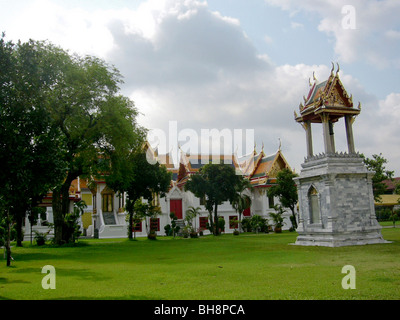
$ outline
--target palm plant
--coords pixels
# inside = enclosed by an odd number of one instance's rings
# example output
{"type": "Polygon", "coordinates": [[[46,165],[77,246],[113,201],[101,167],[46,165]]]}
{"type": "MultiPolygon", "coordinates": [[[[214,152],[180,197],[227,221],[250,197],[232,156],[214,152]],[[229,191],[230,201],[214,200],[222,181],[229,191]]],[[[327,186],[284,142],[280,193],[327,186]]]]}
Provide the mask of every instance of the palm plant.
{"type": "Polygon", "coordinates": [[[239,215],[239,233],[241,229],[241,217],[243,212],[251,206],[251,198],[249,195],[245,194],[245,191],[249,189],[251,190],[253,188],[249,180],[245,179],[241,179],[240,181],[241,182],[236,185],[236,194],[235,198],[231,201],[231,204],[236,211],[239,215]]]}
{"type": "Polygon", "coordinates": [[[190,206],[186,212],[186,214],[185,218],[186,222],[190,225],[191,229],[193,229],[193,227],[192,223],[193,219],[200,215],[201,208],[199,207],[195,208],[192,206],[190,206]]]}

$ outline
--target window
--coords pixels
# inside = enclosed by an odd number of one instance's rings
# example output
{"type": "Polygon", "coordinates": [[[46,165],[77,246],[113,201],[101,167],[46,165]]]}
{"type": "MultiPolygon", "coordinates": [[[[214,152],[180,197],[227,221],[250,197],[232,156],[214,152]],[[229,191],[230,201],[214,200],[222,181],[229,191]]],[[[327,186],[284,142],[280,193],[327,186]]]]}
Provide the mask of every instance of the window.
{"type": "Polygon", "coordinates": [[[137,219],[136,218],[133,222],[133,231],[136,232],[142,232],[142,221],[137,219]]]}
{"type": "Polygon", "coordinates": [[[272,208],[270,209],[274,208],[274,197],[272,196],[268,196],[268,202],[269,208],[272,208]]]}
{"type": "Polygon", "coordinates": [[[206,201],[205,196],[204,196],[200,198],[200,205],[204,205],[202,206],[206,205],[206,201]]]}
{"type": "Polygon", "coordinates": [[[199,221],[200,230],[204,230],[207,229],[208,218],[206,217],[201,217],[200,216],[199,221]]]}
{"type": "Polygon", "coordinates": [[[150,221],[150,230],[153,231],[158,231],[156,232],[160,231],[160,219],[158,218],[151,218],[150,221]]]}
{"type": "Polygon", "coordinates": [[[312,186],[309,191],[308,195],[310,212],[310,223],[312,224],[321,222],[320,221],[320,215],[319,196],[318,191],[316,190],[314,186],[312,186]]]}
{"type": "Polygon", "coordinates": [[[229,228],[232,229],[237,229],[238,227],[238,217],[236,216],[229,216],[229,228]]]}
{"type": "Polygon", "coordinates": [[[103,199],[103,203],[102,210],[104,212],[113,212],[113,194],[104,194],[102,195],[103,199]]]}

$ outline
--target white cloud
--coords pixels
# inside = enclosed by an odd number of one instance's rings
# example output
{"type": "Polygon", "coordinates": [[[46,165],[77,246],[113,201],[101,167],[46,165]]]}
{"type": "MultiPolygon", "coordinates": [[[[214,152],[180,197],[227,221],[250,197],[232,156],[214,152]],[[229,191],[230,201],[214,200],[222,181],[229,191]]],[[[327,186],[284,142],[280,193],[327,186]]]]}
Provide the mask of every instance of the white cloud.
{"type": "MultiPolygon", "coordinates": [[[[298,64],[275,66],[266,54],[260,54],[244,32],[238,20],[209,10],[207,3],[191,0],[150,0],[140,5],[137,10],[97,10],[90,12],[53,5],[49,0],[37,0],[12,25],[12,38],[24,40],[23,36],[38,39],[46,39],[77,52],[97,55],[116,65],[125,78],[124,93],[132,98],[142,114],[139,121],[149,128],[160,128],[167,132],[170,119],[178,122],[178,129],[191,128],[200,134],[201,129],[254,129],[258,150],[264,142],[266,153],[273,153],[278,147],[278,137],[282,142],[283,151],[288,161],[298,172],[306,152],[305,135],[300,125],[295,122],[293,112],[309,91],[308,80],[314,72],[321,82],[328,77],[331,66],[298,64]],[[31,26],[28,30],[23,22],[31,26]]],[[[390,164],[400,173],[400,149],[392,147],[400,144],[398,131],[400,94],[393,93],[381,101],[366,93],[361,84],[350,75],[341,72],[341,78],[349,93],[353,94],[355,102],[362,101],[363,111],[355,123],[355,140],[356,148],[367,155],[381,152],[390,160],[390,164]]],[[[335,15],[330,10],[340,8],[336,1],[319,2],[311,0],[302,2],[302,7],[298,6],[291,0],[275,2],[283,8],[293,10],[311,10],[325,16],[320,23],[320,30],[331,34],[337,39],[335,49],[346,59],[352,59],[359,54],[357,46],[368,40],[364,30],[360,30],[361,38],[354,43],[354,35],[335,29],[330,23],[335,15]],[[348,52],[340,51],[348,44],[348,52]]],[[[337,147],[346,152],[344,132],[339,126],[335,132],[337,147]]],[[[316,152],[322,151],[322,132],[316,125],[313,133],[316,152]]],[[[395,27],[385,31],[386,39],[395,39],[398,35],[395,27]]],[[[377,59],[386,52],[372,48],[361,57],[375,54],[377,59]]],[[[384,25],[377,24],[378,35],[383,33],[384,25]]],[[[374,13],[375,22],[380,22],[380,14],[374,13]]],[[[341,14],[339,9],[335,17],[340,18],[341,14]]],[[[362,13],[371,11],[363,8],[362,13]]]]}
{"type": "Polygon", "coordinates": [[[290,11],[293,16],[302,11],[315,14],[321,19],[317,29],[334,38],[335,42],[334,49],[340,61],[350,63],[361,60],[365,61],[374,66],[381,68],[400,67],[400,59],[397,54],[400,50],[400,42],[398,41],[400,32],[400,22],[398,18],[400,14],[400,1],[384,0],[380,1],[376,0],[330,0],[326,1],[314,0],[306,0],[302,1],[292,0],[264,0],[269,4],[280,7],[284,10],[290,11]],[[355,29],[348,27],[349,19],[353,19],[355,29]],[[342,8],[354,8],[354,18],[351,11],[342,8]]]}

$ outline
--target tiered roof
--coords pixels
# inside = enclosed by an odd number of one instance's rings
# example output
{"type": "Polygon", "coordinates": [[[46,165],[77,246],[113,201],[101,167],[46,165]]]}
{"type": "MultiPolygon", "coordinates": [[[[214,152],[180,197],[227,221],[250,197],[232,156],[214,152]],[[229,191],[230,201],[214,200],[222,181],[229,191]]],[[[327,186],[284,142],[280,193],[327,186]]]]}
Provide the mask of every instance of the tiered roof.
{"type": "Polygon", "coordinates": [[[237,174],[241,174],[246,178],[250,180],[251,184],[255,187],[265,187],[269,186],[276,181],[277,172],[285,168],[290,168],[280,149],[277,152],[271,155],[265,155],[264,151],[258,152],[255,149],[251,154],[241,157],[237,157],[235,154],[231,155],[192,155],[181,152],[181,160],[176,179],[174,182],[179,188],[183,188],[183,187],[191,175],[197,173],[205,164],[212,163],[224,163],[233,166],[236,170],[237,174]]]}
{"type": "Polygon", "coordinates": [[[295,118],[297,122],[303,122],[308,121],[316,123],[321,123],[321,115],[325,113],[329,113],[330,121],[335,122],[345,115],[358,115],[361,110],[361,104],[359,104],[357,108],[354,108],[352,96],[348,95],[339,77],[339,65],[336,73],[334,73],[334,65],[330,75],[326,81],[320,82],[314,77],[314,83],[310,83],[310,89],[306,98],[304,95],[304,105],[302,102],[299,107],[300,117],[295,111],[295,118]]]}

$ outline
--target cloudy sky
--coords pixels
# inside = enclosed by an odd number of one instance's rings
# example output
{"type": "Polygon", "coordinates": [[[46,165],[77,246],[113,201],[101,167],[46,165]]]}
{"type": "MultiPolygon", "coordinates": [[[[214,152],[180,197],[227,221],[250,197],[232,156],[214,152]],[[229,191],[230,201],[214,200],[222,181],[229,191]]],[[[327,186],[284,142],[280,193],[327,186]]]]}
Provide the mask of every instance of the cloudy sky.
{"type": "MultiPolygon", "coordinates": [[[[47,40],[73,52],[98,56],[117,67],[123,75],[125,83],[121,88],[122,93],[133,100],[141,113],[140,123],[150,129],[161,130],[168,136],[169,129],[174,127],[183,140],[179,143],[184,148],[194,148],[190,137],[183,137],[187,132],[200,137],[203,130],[216,129],[227,132],[253,130],[258,151],[264,144],[264,151],[269,155],[278,149],[280,139],[283,153],[290,164],[299,172],[306,153],[305,134],[301,126],[295,122],[293,114],[309,90],[308,82],[314,71],[318,81],[326,80],[331,69],[331,62],[339,63],[341,79],[355,103],[362,102],[362,111],[353,124],[356,150],[368,156],[381,153],[388,161],[387,168],[395,171],[395,176],[400,176],[400,19],[400,1],[390,0],[211,0],[207,1],[183,0],[0,0],[0,28],[10,40],[47,40]]],[[[347,151],[343,124],[339,122],[335,127],[336,147],[338,151],[347,151]]],[[[316,153],[323,151],[321,128],[315,125],[313,129],[314,149],[316,153]]],[[[239,151],[254,148],[242,144],[239,151]]],[[[239,148],[234,139],[233,148],[239,148]]]]}

